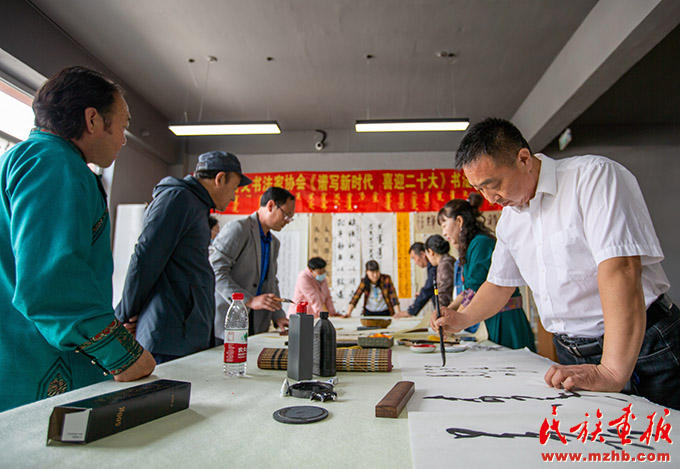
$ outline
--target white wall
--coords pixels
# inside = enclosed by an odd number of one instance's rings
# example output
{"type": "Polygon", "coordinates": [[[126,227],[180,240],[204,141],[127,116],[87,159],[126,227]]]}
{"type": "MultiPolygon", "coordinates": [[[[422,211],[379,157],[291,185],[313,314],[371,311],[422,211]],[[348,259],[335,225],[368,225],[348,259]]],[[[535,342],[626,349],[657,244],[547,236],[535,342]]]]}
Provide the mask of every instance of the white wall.
{"type": "Polygon", "coordinates": [[[109,206],[113,227],[115,222],[114,218],[119,204],[131,204],[150,203],[152,199],[152,192],[155,185],[163,178],[169,175],[169,166],[142,148],[130,142],[120,152],[113,168],[113,177],[109,201],[109,206]]]}
{"type": "Polygon", "coordinates": [[[629,129],[620,128],[614,129],[610,128],[589,129],[574,129],[574,142],[562,153],[552,146],[543,151],[551,157],[558,158],[583,154],[596,154],[608,157],[624,165],[635,175],[641,188],[665,256],[662,265],[671,283],[670,294],[676,301],[680,301],[680,244],[678,235],[680,226],[680,159],[680,128],[661,126],[649,126],[645,128],[629,129]]]}

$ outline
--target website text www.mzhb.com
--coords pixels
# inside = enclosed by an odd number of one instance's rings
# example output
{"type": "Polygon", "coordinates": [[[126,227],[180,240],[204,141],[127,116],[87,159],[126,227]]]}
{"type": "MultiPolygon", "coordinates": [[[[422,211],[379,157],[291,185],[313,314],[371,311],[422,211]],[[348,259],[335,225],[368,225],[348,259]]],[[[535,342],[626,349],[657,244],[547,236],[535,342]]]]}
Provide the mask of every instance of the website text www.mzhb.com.
{"type": "Polygon", "coordinates": [[[581,453],[556,452],[550,453],[541,453],[544,462],[573,462],[577,461],[600,462],[636,462],[640,461],[657,462],[671,462],[671,455],[667,453],[658,453],[654,452],[633,454],[629,453],[624,450],[619,451],[613,450],[610,452],[581,453]]]}

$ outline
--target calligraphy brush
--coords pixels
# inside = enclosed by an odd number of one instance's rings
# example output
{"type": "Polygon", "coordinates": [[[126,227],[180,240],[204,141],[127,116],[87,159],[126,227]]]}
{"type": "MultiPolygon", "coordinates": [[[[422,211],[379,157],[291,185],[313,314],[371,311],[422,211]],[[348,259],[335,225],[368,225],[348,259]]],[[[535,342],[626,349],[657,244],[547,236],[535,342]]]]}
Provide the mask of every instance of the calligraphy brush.
{"type": "MultiPolygon", "coordinates": [[[[440,349],[443,363],[442,366],[443,368],[446,364],[446,354],[444,342],[443,328],[441,326],[439,329],[440,345],[440,349]]],[[[434,294],[434,298],[435,306],[437,313],[437,318],[441,318],[441,313],[439,301],[438,290],[436,283],[436,278],[435,276],[434,294]]]]}
{"type": "Polygon", "coordinates": [[[284,302],[296,304],[296,302],[290,299],[282,298],[275,297],[274,299],[277,301],[282,302],[284,302]]]}

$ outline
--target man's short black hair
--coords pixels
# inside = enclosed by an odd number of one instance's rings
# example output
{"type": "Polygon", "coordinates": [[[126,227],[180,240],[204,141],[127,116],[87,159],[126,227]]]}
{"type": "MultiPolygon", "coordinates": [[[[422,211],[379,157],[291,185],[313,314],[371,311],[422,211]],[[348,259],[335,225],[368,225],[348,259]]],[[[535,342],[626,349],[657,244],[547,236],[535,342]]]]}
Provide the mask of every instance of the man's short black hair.
{"type": "MultiPolygon", "coordinates": [[[[214,180],[220,172],[224,172],[227,177],[227,181],[229,180],[229,176],[232,172],[231,171],[227,172],[218,170],[199,170],[194,172],[194,177],[198,179],[205,179],[214,180]]],[[[238,173],[233,172],[237,175],[238,173]]]]}
{"type": "Polygon", "coordinates": [[[517,127],[507,120],[496,118],[488,118],[470,127],[462,141],[455,156],[454,166],[458,169],[464,168],[475,161],[483,155],[487,155],[500,165],[512,164],[521,148],[526,148],[531,152],[529,145],[517,127]]]}
{"type": "Polygon", "coordinates": [[[319,257],[314,257],[310,259],[309,258],[308,264],[307,264],[310,269],[314,270],[321,269],[325,268],[327,264],[326,261],[319,257]]]}
{"type": "Polygon", "coordinates": [[[266,206],[269,201],[273,200],[277,206],[281,206],[288,202],[288,200],[295,200],[295,196],[287,190],[279,187],[272,186],[267,189],[262,195],[260,201],[260,206],[266,206]]]}
{"type": "Polygon", "coordinates": [[[81,137],[86,127],[84,111],[88,108],[95,108],[103,118],[106,130],[111,124],[111,120],[116,93],[122,97],[125,92],[120,86],[96,71],[83,66],[74,66],[62,70],[48,80],[37,93],[32,105],[35,116],[35,125],[50,130],[65,139],[77,139],[81,137]]]}
{"type": "Polygon", "coordinates": [[[208,218],[209,226],[211,229],[216,225],[218,224],[218,220],[214,217],[213,216],[209,216],[208,218]]]}
{"type": "Polygon", "coordinates": [[[207,179],[214,180],[219,172],[221,171],[215,170],[200,170],[195,172],[194,173],[194,177],[198,179],[207,179]]]}
{"type": "Polygon", "coordinates": [[[413,252],[417,255],[418,255],[422,254],[425,250],[425,245],[421,242],[414,242],[409,249],[409,253],[413,252]]]}
{"type": "Polygon", "coordinates": [[[366,266],[366,271],[370,271],[375,272],[380,270],[378,262],[374,260],[370,260],[366,263],[365,268],[366,266]]]}

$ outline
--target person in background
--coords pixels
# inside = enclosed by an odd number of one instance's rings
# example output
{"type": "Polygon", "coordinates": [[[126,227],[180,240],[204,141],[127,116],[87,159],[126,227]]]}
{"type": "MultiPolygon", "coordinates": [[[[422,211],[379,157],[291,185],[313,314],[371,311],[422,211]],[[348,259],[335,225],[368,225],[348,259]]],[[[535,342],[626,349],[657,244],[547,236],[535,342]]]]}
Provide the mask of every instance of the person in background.
{"type": "MultiPolygon", "coordinates": [[[[456,259],[454,266],[454,278],[453,299],[457,298],[464,290],[463,273],[463,269],[460,263],[460,259],[456,259]]],[[[479,323],[477,323],[465,328],[465,332],[475,333],[479,327],[479,323]]],[[[454,245],[457,250],[457,247],[454,243],[454,245]]]]}
{"type": "Polygon", "coordinates": [[[560,364],[551,366],[544,378],[549,386],[569,390],[614,391],[640,395],[657,403],[680,410],[680,310],[667,293],[670,286],[661,265],[663,253],[636,178],[623,166],[603,156],[589,155],[554,160],[542,154],[533,154],[527,141],[513,124],[501,119],[489,118],[471,127],[462,142],[456,156],[456,167],[462,167],[469,182],[491,202],[504,206],[496,231],[498,239],[488,279],[464,312],[449,312],[434,325],[455,330],[477,321],[507,301],[514,290],[510,285],[528,284],[532,289],[544,327],[552,333],[560,364]]]}
{"type": "Polygon", "coordinates": [[[117,381],[131,381],[150,375],[156,366],[153,358],[114,316],[112,305],[112,282],[113,264],[110,235],[110,224],[105,191],[99,179],[88,166],[110,167],[126,140],[125,131],[128,127],[130,116],[122,88],[96,71],[77,66],[63,69],[47,81],[37,93],[33,105],[36,128],[32,130],[27,140],[14,146],[0,158],[0,277],[0,300],[3,321],[0,332],[0,412],[15,407],[113,378],[117,381]]]}
{"type": "Polygon", "coordinates": [[[209,222],[210,234],[211,239],[210,240],[211,244],[218,234],[220,230],[220,226],[218,220],[213,216],[209,216],[208,221],[209,222]]]}
{"type": "Polygon", "coordinates": [[[290,305],[287,314],[289,318],[291,314],[296,313],[296,304],[302,301],[308,302],[307,313],[319,318],[320,311],[327,311],[330,316],[339,316],[334,307],[326,275],[326,261],[319,257],[313,257],[308,262],[308,268],[300,272],[297,278],[293,299],[295,303],[290,305]]]}
{"type": "Polygon", "coordinates": [[[211,238],[209,243],[208,250],[209,257],[213,255],[214,249],[213,244],[214,240],[219,232],[220,228],[219,222],[214,216],[210,216],[208,219],[210,230],[210,234],[211,238]]]}
{"type": "MultiPolygon", "coordinates": [[[[449,201],[439,212],[438,221],[445,236],[459,246],[459,259],[463,269],[464,291],[447,307],[452,310],[456,310],[460,307],[465,308],[470,302],[480,287],[486,280],[491,263],[491,258],[496,241],[491,232],[484,224],[483,218],[478,209],[484,201],[480,194],[471,193],[468,200],[456,199],[449,201]]],[[[496,314],[484,319],[490,340],[500,345],[515,349],[527,347],[532,351],[536,351],[534,336],[522,306],[522,299],[519,291],[516,287],[507,302],[498,309],[496,314]]]]}
{"type": "Polygon", "coordinates": [[[272,322],[283,332],[287,326],[288,320],[279,300],[280,296],[277,275],[277,262],[280,243],[271,231],[279,231],[292,221],[295,213],[295,196],[287,190],[277,187],[270,187],[262,194],[259,209],[248,217],[232,221],[223,227],[213,243],[214,251],[210,258],[216,278],[215,302],[216,300],[215,334],[218,339],[223,340],[224,324],[227,311],[231,303],[231,295],[235,292],[243,293],[245,303],[249,310],[249,335],[267,332],[272,322]]]}
{"type": "Polygon", "coordinates": [[[242,174],[240,162],[235,155],[221,151],[212,151],[199,156],[194,174],[181,179],[166,176],[154,189],[152,202],[145,212],[144,224],[129,265],[121,301],[116,309],[116,316],[135,330],[137,339],[151,351],[159,364],[214,346],[212,330],[214,319],[214,275],[208,257],[208,247],[210,243],[209,212],[214,208],[222,212],[234,198],[237,187],[248,185],[252,181],[242,174]]]}
{"type": "Polygon", "coordinates": [[[393,316],[402,317],[397,295],[390,276],[385,274],[381,274],[379,264],[373,260],[369,260],[366,264],[366,275],[361,282],[350,301],[347,311],[344,317],[350,317],[352,312],[362,295],[365,295],[363,313],[364,316],[393,316]]]}
{"type": "Polygon", "coordinates": [[[425,247],[423,243],[419,242],[414,242],[409,249],[409,255],[416,266],[427,269],[426,273],[427,277],[425,283],[419,292],[413,303],[408,307],[407,312],[402,312],[394,317],[403,317],[416,316],[434,295],[434,283],[436,267],[431,264],[425,254],[425,247]]]}
{"type": "MultiPolygon", "coordinates": [[[[455,299],[464,289],[463,276],[462,274],[463,270],[459,259],[456,259],[454,265],[454,281],[453,298],[455,299]]],[[[458,246],[454,245],[455,248],[458,249],[458,246]]]]}
{"type": "Polygon", "coordinates": [[[436,266],[436,281],[440,306],[447,306],[453,301],[454,277],[454,269],[455,259],[449,255],[450,247],[449,242],[440,235],[432,235],[425,241],[426,255],[429,263],[436,266]]]}

